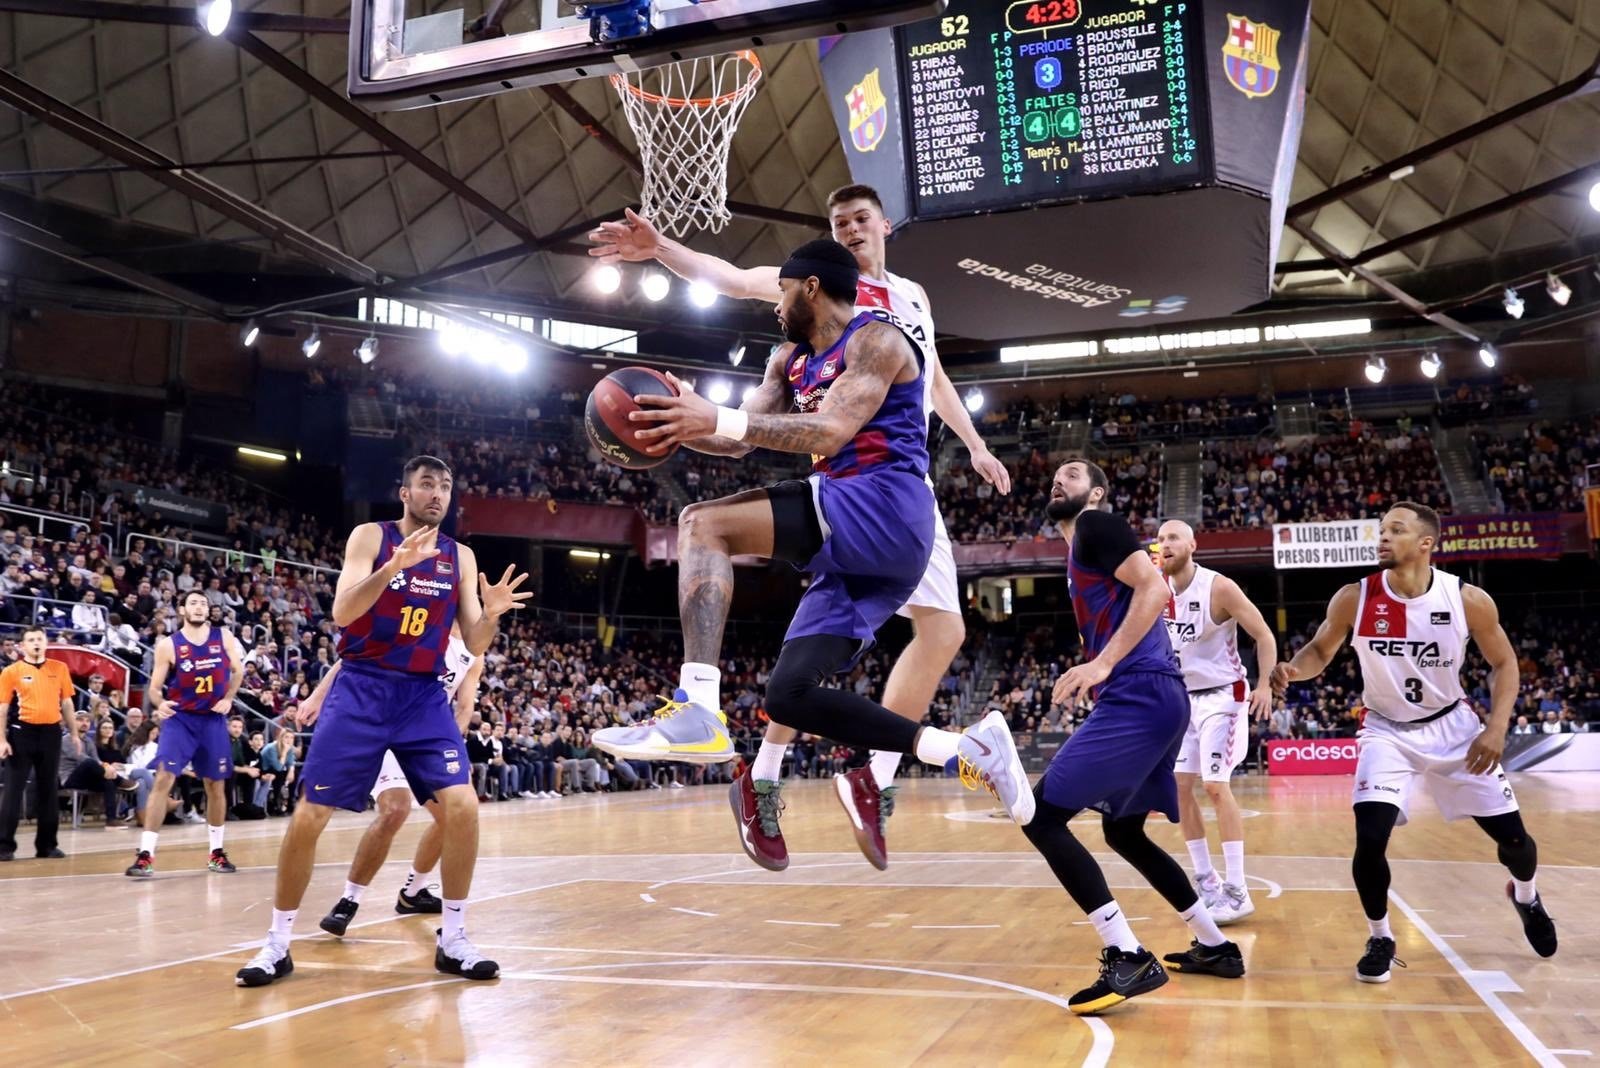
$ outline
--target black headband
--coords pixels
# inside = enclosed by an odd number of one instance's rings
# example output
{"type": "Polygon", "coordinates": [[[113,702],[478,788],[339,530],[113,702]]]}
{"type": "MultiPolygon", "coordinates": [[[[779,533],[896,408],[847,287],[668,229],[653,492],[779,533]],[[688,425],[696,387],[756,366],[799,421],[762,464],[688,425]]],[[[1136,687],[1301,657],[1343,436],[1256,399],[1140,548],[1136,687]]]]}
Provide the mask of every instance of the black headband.
{"type": "Polygon", "coordinates": [[[852,291],[856,288],[859,277],[859,268],[827,260],[795,257],[791,256],[780,269],[779,278],[803,280],[810,277],[817,277],[825,289],[837,292],[852,291]]]}

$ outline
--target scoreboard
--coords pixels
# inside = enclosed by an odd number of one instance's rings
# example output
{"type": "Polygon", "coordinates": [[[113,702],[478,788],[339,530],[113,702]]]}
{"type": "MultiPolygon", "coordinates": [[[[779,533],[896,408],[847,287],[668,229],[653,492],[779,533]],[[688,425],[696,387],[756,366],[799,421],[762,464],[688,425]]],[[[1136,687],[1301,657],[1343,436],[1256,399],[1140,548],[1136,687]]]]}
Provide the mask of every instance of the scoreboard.
{"type": "Polygon", "coordinates": [[[1203,65],[1196,40],[1199,3],[1146,0],[954,0],[944,17],[913,24],[899,30],[914,218],[931,218],[1104,195],[1193,186],[1205,177],[1203,65]]]}

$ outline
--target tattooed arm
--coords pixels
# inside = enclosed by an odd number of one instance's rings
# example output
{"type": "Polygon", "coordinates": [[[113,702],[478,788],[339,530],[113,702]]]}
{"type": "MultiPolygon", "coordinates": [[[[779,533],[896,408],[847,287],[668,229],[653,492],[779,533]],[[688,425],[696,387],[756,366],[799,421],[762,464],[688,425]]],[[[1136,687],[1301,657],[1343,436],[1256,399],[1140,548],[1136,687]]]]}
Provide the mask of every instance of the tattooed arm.
{"type": "MultiPolygon", "coordinates": [[[[882,322],[871,322],[857,329],[846,344],[846,370],[835,380],[817,411],[808,413],[750,412],[742,445],[792,453],[831,456],[848,443],[876,413],[893,383],[913,380],[919,371],[911,344],[899,330],[882,322]]],[[[629,416],[632,420],[655,423],[652,428],[638,432],[635,437],[651,444],[649,451],[659,453],[672,445],[710,437],[715,432],[717,407],[692,393],[685,392],[676,397],[642,396],[635,399],[643,407],[629,416]]]]}
{"type": "MultiPolygon", "coordinates": [[[[782,347],[769,358],[762,382],[740,405],[740,409],[751,414],[777,414],[787,412],[793,408],[793,397],[786,370],[794,346],[790,344],[782,347]]],[[[713,435],[683,442],[686,448],[706,454],[742,458],[757,446],[749,441],[737,441],[713,435]]]]}

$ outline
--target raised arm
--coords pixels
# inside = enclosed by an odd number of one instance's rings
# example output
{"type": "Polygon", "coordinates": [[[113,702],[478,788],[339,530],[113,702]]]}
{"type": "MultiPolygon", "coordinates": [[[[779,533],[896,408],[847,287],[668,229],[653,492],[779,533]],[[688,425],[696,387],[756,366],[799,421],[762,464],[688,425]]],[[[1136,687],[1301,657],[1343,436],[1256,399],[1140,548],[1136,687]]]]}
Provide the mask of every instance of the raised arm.
{"type": "Polygon", "coordinates": [[[1520,684],[1516,653],[1499,620],[1497,605],[1487,593],[1478,587],[1462,584],[1462,597],[1469,633],[1490,667],[1490,712],[1482,732],[1469,749],[1465,766],[1470,773],[1486,774],[1494,770],[1501,758],[1520,684]]]}
{"type": "Polygon", "coordinates": [[[382,566],[375,569],[376,558],[382,544],[382,528],[374,522],[356,526],[348,539],[343,566],[337,584],[332,614],[335,624],[341,628],[347,627],[373,607],[390,581],[403,570],[437,554],[437,527],[422,527],[407,537],[382,566]]]}
{"type": "Polygon", "coordinates": [[[780,297],[778,268],[770,266],[742,269],[720,258],[696,251],[660,234],[653,224],[630,208],[625,210],[625,220],[604,222],[587,236],[596,247],[589,249],[589,255],[605,263],[657,261],[682,278],[709,284],[724,296],[776,302],[780,297]]]}
{"type": "MultiPolygon", "coordinates": [[[[971,466],[978,475],[991,484],[1003,495],[1009,494],[1011,486],[1010,474],[1002,461],[993,456],[973,422],[965,405],[943,367],[930,337],[927,347],[930,357],[929,372],[932,376],[932,401],[935,412],[958,436],[968,449],[971,466]]],[[[923,307],[931,307],[926,291],[918,285],[923,307]]]]}
{"type": "Polygon", "coordinates": [[[1250,700],[1250,710],[1254,718],[1269,715],[1271,708],[1271,677],[1278,661],[1277,637],[1258,609],[1249,599],[1234,580],[1219,575],[1213,584],[1212,603],[1240,625],[1251,638],[1255,645],[1258,668],[1258,681],[1250,700]]]}
{"type": "Polygon", "coordinates": [[[474,656],[481,656],[490,646],[498,629],[500,615],[533,597],[532,591],[517,592],[517,588],[528,578],[526,573],[514,574],[514,567],[508,566],[498,583],[490,584],[485,576],[480,575],[473,549],[458,543],[458,558],[461,574],[458,590],[457,618],[463,642],[474,656]]]}
{"type": "Polygon", "coordinates": [[[1345,642],[1354,624],[1359,592],[1358,584],[1348,584],[1340,589],[1330,601],[1327,616],[1311,640],[1288,662],[1278,662],[1271,674],[1271,685],[1275,693],[1283,695],[1289,682],[1306,680],[1320,675],[1345,642]]]}
{"type": "MultiPolygon", "coordinates": [[[[778,414],[789,411],[793,405],[792,394],[786,373],[789,356],[793,349],[793,345],[785,345],[768,360],[762,382],[750,395],[742,400],[739,410],[753,414],[778,414]]],[[[683,442],[686,448],[706,454],[740,458],[755,449],[752,443],[714,436],[683,442]]]]}

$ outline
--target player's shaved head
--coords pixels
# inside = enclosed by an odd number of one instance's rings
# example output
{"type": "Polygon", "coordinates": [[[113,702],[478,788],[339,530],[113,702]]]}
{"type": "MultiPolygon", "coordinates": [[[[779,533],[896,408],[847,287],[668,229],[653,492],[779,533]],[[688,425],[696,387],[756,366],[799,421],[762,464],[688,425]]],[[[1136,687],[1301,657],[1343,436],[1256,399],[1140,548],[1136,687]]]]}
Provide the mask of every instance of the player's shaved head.
{"type": "Polygon", "coordinates": [[[1162,523],[1158,531],[1158,537],[1166,537],[1169,533],[1179,537],[1191,543],[1195,542],[1195,532],[1190,524],[1182,520],[1176,519],[1169,519],[1162,523]]]}
{"type": "Polygon", "coordinates": [[[1163,572],[1169,576],[1177,575],[1190,565],[1196,545],[1195,531],[1186,521],[1170,519],[1161,524],[1157,534],[1157,560],[1163,572]]]}

